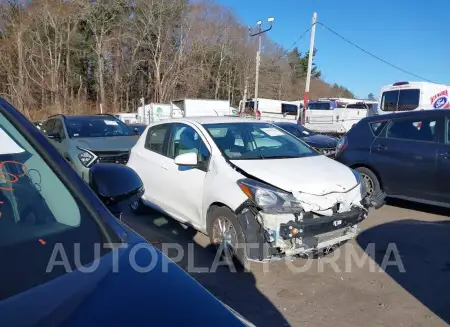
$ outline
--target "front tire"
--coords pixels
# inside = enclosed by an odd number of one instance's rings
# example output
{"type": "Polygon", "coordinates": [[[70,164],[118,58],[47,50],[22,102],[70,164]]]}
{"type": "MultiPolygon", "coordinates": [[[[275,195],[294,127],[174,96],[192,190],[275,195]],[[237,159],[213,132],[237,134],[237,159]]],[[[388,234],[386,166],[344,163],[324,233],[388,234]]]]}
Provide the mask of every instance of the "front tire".
{"type": "Polygon", "coordinates": [[[208,235],[212,244],[225,255],[223,257],[225,261],[231,264],[230,260],[236,259],[243,267],[246,267],[247,261],[245,237],[240,224],[235,214],[227,207],[214,207],[210,215],[211,220],[208,229],[208,235]]]}
{"type": "Polygon", "coordinates": [[[355,169],[360,173],[363,180],[365,182],[368,195],[371,196],[378,193],[382,191],[380,182],[378,178],[373,172],[373,171],[365,167],[359,167],[355,169]]]}

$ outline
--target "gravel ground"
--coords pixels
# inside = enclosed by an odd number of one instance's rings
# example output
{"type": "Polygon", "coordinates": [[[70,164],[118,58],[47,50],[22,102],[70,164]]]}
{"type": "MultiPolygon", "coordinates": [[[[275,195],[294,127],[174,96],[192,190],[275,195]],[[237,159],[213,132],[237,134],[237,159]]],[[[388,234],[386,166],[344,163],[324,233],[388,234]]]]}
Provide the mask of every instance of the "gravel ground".
{"type": "Polygon", "coordinates": [[[447,210],[400,201],[391,201],[384,207],[371,213],[361,226],[361,232],[358,237],[325,258],[314,260],[275,261],[269,264],[252,263],[250,272],[239,270],[235,272],[224,266],[214,266],[215,253],[209,246],[206,236],[183,226],[171,219],[157,213],[150,213],[138,217],[128,213],[123,220],[139,233],[171,257],[206,288],[220,299],[258,326],[312,326],[319,327],[334,326],[447,326],[450,322],[450,223],[447,210]]]}

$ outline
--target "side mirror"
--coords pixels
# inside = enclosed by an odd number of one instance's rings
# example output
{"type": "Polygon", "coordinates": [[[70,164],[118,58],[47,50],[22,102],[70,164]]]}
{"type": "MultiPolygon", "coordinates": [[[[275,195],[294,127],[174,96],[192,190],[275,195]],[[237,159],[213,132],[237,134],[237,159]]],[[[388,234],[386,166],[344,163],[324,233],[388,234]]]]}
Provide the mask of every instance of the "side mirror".
{"type": "Polygon", "coordinates": [[[116,217],[120,218],[121,213],[144,194],[144,187],[142,181],[135,171],[129,167],[117,164],[97,163],[92,166],[89,171],[89,184],[92,189],[100,199],[116,217]]]}
{"type": "Polygon", "coordinates": [[[60,134],[56,132],[51,132],[47,134],[47,137],[51,139],[53,139],[58,142],[61,142],[62,138],[60,134]]]}
{"type": "Polygon", "coordinates": [[[179,165],[180,166],[197,166],[198,164],[198,158],[197,153],[183,153],[185,154],[181,154],[176,157],[175,158],[175,164],[179,165]]]}
{"type": "Polygon", "coordinates": [[[133,130],[136,135],[140,135],[140,130],[139,132],[138,128],[133,128],[133,130]]]}

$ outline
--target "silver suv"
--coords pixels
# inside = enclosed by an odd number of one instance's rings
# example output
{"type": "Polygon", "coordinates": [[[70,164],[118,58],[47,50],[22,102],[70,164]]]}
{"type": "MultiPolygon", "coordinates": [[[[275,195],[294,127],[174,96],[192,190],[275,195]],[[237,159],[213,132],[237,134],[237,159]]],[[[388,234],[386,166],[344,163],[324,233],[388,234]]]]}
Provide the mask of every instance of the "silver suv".
{"type": "Polygon", "coordinates": [[[136,143],[139,137],[130,127],[112,115],[102,114],[100,115],[76,115],[72,116],[62,115],[55,115],[50,117],[41,127],[41,131],[49,138],[51,142],[57,149],[71,164],[81,177],[87,182],[89,181],[89,169],[95,163],[112,163],[127,164],[131,147],[136,143]]]}

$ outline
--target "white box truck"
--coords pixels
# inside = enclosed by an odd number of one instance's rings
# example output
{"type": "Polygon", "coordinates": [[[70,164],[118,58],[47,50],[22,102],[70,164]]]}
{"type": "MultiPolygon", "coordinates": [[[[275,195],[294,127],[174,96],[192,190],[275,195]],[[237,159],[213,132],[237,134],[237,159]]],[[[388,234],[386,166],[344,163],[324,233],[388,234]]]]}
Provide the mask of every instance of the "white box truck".
{"type": "Polygon", "coordinates": [[[138,115],[140,123],[149,124],[149,123],[167,119],[171,118],[170,114],[171,114],[171,104],[154,103],[150,103],[150,104],[142,106],[138,108],[138,115]]]}
{"type": "Polygon", "coordinates": [[[181,99],[177,100],[173,100],[170,105],[171,109],[171,117],[176,118],[187,117],[210,116],[223,116],[234,115],[234,111],[230,104],[229,100],[202,99],[181,99]]]}

